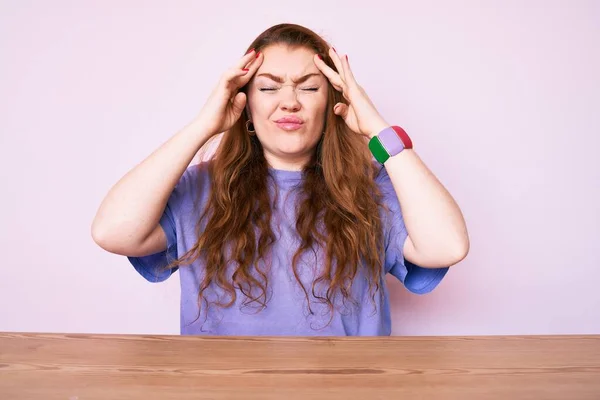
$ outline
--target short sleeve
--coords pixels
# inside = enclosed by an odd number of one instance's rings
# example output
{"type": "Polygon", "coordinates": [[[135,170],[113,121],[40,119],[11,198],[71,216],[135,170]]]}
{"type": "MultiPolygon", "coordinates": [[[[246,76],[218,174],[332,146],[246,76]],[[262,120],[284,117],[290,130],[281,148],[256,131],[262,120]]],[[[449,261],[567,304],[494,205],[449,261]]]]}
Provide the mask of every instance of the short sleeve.
{"type": "Polygon", "coordinates": [[[140,275],[150,282],[160,282],[164,281],[172,275],[179,268],[166,269],[166,266],[178,259],[178,243],[176,219],[179,214],[183,204],[191,195],[193,185],[194,173],[198,167],[197,164],[187,168],[172,192],[159,222],[166,236],[167,242],[167,247],[164,251],[154,254],[138,257],[127,257],[129,261],[140,275]]]}
{"type": "Polygon", "coordinates": [[[383,195],[383,203],[387,206],[389,210],[383,210],[385,250],[385,270],[402,282],[406,289],[415,294],[425,294],[430,292],[437,287],[448,271],[450,267],[434,268],[424,268],[410,262],[404,258],[403,248],[408,235],[403,218],[400,204],[389,176],[384,166],[379,165],[375,168],[380,168],[376,181],[383,195]]]}

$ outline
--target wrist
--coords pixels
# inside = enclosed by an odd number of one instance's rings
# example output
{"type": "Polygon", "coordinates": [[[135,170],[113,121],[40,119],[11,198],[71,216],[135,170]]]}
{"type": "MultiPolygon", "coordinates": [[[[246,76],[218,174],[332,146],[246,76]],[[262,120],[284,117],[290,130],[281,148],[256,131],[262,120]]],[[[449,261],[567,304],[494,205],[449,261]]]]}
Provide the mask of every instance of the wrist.
{"type": "Polygon", "coordinates": [[[211,138],[217,134],[214,131],[210,129],[209,125],[204,119],[200,118],[195,118],[185,126],[181,133],[183,133],[188,139],[192,143],[201,147],[211,138]]]}
{"type": "Polygon", "coordinates": [[[371,128],[367,134],[369,138],[370,139],[371,139],[376,136],[380,133],[385,129],[390,127],[390,124],[383,120],[380,120],[373,124],[372,128],[371,128]]]}
{"type": "Polygon", "coordinates": [[[400,126],[387,126],[375,135],[369,140],[369,149],[377,161],[383,164],[390,158],[400,153],[406,149],[412,149],[413,145],[411,140],[407,133],[400,126]]]}

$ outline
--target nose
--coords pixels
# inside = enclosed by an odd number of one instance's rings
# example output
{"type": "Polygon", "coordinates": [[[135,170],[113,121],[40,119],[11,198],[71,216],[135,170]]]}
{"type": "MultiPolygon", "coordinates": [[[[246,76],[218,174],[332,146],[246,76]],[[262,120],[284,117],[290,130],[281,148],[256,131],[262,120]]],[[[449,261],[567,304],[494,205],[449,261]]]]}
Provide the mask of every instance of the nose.
{"type": "Polygon", "coordinates": [[[282,110],[287,110],[296,111],[300,109],[301,105],[298,99],[297,93],[294,87],[288,86],[280,90],[282,98],[281,97],[280,105],[282,110]]]}

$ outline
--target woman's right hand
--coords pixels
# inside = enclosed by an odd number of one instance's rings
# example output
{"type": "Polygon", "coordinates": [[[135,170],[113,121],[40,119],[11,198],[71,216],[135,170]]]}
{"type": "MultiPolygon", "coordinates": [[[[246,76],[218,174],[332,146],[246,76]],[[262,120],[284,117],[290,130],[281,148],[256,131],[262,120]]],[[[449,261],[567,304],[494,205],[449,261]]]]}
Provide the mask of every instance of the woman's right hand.
{"type": "Polygon", "coordinates": [[[230,129],[239,118],[245,107],[247,99],[246,94],[237,91],[248,83],[254,74],[263,62],[264,58],[261,52],[256,53],[253,49],[240,59],[236,65],[226,71],[221,77],[218,83],[200,112],[197,119],[201,120],[207,130],[215,135],[230,129]]]}

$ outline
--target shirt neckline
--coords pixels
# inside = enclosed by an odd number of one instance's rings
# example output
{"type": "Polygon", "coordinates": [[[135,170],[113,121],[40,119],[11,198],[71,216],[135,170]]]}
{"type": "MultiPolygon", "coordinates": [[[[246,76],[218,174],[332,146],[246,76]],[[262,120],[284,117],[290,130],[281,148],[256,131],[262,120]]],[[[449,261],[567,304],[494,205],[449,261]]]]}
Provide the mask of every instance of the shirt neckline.
{"type": "Polygon", "coordinates": [[[288,187],[296,185],[302,180],[303,176],[303,170],[287,170],[277,169],[269,166],[269,172],[273,177],[279,186],[288,187]]]}

